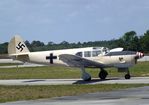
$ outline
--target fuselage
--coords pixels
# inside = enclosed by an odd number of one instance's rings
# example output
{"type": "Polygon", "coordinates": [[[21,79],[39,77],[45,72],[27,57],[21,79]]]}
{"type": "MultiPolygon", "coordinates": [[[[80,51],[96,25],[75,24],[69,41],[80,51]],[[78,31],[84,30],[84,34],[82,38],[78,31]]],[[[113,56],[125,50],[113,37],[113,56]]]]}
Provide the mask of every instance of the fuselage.
{"type": "Polygon", "coordinates": [[[68,66],[68,65],[59,59],[59,55],[64,54],[69,54],[74,55],[87,59],[100,63],[105,65],[105,67],[112,67],[123,68],[133,66],[135,64],[135,60],[134,57],[136,56],[135,53],[130,53],[120,54],[118,53],[114,55],[110,55],[110,52],[108,50],[103,47],[88,47],[86,48],[67,49],[61,50],[46,51],[36,52],[32,52],[28,53],[29,59],[28,57],[28,62],[39,63],[39,64],[56,65],[61,65],[68,66]],[[51,62],[52,60],[52,64],[51,62]]]}

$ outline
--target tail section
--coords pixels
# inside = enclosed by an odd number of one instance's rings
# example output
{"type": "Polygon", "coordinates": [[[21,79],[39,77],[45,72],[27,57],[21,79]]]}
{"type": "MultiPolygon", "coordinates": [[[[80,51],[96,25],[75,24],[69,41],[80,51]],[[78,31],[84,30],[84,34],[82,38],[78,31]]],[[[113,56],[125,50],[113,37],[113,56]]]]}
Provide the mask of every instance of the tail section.
{"type": "Polygon", "coordinates": [[[27,47],[24,42],[20,36],[17,35],[13,37],[10,42],[8,46],[8,54],[11,55],[19,55],[28,53],[29,51],[27,47]]]}

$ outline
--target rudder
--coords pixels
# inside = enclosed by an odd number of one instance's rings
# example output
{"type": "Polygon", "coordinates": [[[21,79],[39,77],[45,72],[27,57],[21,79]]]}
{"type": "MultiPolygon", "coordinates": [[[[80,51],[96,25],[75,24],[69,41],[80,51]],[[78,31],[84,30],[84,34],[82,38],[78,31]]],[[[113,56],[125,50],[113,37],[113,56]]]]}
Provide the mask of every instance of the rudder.
{"type": "Polygon", "coordinates": [[[9,43],[8,48],[8,54],[11,55],[20,54],[23,53],[21,54],[29,52],[28,48],[27,47],[24,42],[20,36],[17,35],[13,37],[9,43]]]}

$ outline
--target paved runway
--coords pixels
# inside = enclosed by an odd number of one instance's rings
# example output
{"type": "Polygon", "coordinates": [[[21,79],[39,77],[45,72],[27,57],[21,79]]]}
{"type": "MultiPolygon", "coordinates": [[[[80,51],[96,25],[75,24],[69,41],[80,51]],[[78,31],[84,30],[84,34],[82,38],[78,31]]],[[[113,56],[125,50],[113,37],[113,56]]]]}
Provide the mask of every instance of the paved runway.
{"type": "Polygon", "coordinates": [[[7,80],[0,80],[0,85],[64,85],[79,84],[141,84],[139,83],[149,84],[149,77],[133,77],[129,80],[125,80],[124,78],[113,78],[107,79],[103,81],[102,81],[99,79],[94,79],[88,82],[84,81],[80,79],[23,79],[7,80]]]}
{"type": "Polygon", "coordinates": [[[0,104],[1,105],[149,105],[149,87],[145,86],[147,87],[136,88],[121,90],[114,91],[108,92],[101,92],[85,94],[80,95],[76,96],[68,96],[56,98],[50,99],[33,100],[31,101],[22,101],[14,102],[4,103],[0,104]]]}

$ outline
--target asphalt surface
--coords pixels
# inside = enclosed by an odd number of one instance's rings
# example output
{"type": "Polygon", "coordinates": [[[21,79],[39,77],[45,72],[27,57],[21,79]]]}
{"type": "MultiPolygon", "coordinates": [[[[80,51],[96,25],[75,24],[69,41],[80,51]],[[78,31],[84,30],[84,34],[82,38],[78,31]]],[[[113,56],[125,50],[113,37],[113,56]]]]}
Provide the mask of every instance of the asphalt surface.
{"type": "Polygon", "coordinates": [[[104,80],[96,79],[91,79],[93,80],[86,82],[88,81],[84,81],[80,79],[23,79],[7,80],[0,80],[0,85],[64,85],[79,84],[141,84],[139,83],[149,84],[149,77],[133,77],[129,80],[127,80],[123,78],[112,78],[104,80]]]}
{"type": "Polygon", "coordinates": [[[61,97],[50,99],[33,100],[31,101],[22,101],[14,102],[4,103],[0,104],[1,105],[149,105],[149,87],[145,86],[147,87],[134,88],[122,90],[113,91],[109,92],[101,92],[85,94],[80,95],[76,96],[69,96],[61,97]]]}

